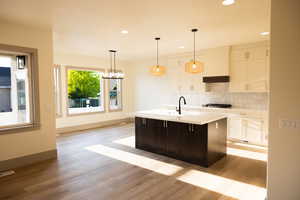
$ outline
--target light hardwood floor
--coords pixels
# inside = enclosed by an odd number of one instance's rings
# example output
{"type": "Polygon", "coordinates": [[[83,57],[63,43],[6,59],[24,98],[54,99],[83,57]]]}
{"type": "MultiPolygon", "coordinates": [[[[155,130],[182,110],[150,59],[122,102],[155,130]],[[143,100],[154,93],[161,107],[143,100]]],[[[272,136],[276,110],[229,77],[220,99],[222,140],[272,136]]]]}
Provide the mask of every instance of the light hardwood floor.
{"type": "Polygon", "coordinates": [[[209,200],[244,199],[258,200],[264,197],[266,182],[266,153],[260,150],[252,151],[251,149],[229,144],[228,151],[229,155],[209,168],[204,168],[178,160],[140,150],[134,148],[134,128],[133,124],[117,126],[91,130],[59,136],[57,140],[58,152],[58,159],[43,162],[29,166],[16,169],[16,175],[0,178],[0,199],[15,200],[19,199],[42,200],[121,200],[142,200],[150,199],[165,200],[169,199],[188,200],[200,199],[209,200]]]}

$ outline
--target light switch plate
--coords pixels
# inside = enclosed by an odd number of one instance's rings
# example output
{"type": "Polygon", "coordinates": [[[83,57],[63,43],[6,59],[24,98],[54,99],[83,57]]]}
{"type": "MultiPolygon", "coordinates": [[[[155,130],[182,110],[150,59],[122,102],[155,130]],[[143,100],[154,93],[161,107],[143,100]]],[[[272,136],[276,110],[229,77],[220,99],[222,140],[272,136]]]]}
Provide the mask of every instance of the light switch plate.
{"type": "Polygon", "coordinates": [[[279,128],[283,128],[294,129],[300,129],[300,120],[296,120],[284,119],[280,119],[279,122],[279,128]]]}

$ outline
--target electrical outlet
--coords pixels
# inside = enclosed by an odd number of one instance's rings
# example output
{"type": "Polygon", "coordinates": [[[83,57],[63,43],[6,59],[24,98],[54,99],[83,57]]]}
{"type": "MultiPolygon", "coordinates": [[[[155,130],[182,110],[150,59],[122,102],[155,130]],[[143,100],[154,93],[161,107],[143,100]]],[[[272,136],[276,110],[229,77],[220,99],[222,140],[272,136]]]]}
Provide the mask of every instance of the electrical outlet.
{"type": "Polygon", "coordinates": [[[280,119],[279,122],[279,128],[283,128],[294,129],[300,129],[300,120],[294,120],[284,119],[280,119]]]}

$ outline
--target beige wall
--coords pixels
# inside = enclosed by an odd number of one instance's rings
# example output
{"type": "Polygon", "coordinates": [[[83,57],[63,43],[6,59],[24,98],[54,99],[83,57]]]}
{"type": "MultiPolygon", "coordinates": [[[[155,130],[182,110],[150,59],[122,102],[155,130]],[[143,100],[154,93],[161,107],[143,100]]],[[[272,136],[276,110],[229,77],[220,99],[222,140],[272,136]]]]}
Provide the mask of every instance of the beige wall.
{"type": "Polygon", "coordinates": [[[51,69],[53,64],[52,59],[52,34],[51,30],[40,30],[15,24],[9,24],[4,22],[0,22],[0,43],[5,44],[36,48],[38,49],[39,78],[39,82],[41,127],[39,130],[38,130],[13,134],[0,135],[0,161],[6,160],[23,156],[37,153],[55,149],[56,148],[55,139],[55,123],[53,93],[52,88],[53,82],[53,78],[51,69]]]}
{"type": "MultiPolygon", "coordinates": [[[[122,82],[123,86],[123,110],[116,112],[108,112],[108,87],[106,87],[105,94],[106,108],[106,112],[104,113],[91,114],[76,116],[67,116],[66,107],[67,102],[66,75],[65,66],[70,66],[83,67],[94,68],[109,69],[110,64],[108,59],[103,59],[95,57],[88,56],[82,55],[78,55],[56,54],[54,52],[54,63],[63,65],[61,70],[62,90],[62,117],[57,118],[56,122],[57,124],[57,128],[62,128],[66,127],[83,125],[106,121],[111,120],[122,119],[127,118],[132,111],[132,104],[133,106],[132,95],[133,94],[132,85],[131,71],[130,63],[125,61],[117,61],[117,68],[123,70],[125,74],[125,77],[122,82]]],[[[108,82],[106,80],[105,84],[108,86],[108,82]]]]}
{"type": "Polygon", "coordinates": [[[272,0],[271,17],[271,56],[270,111],[270,125],[269,148],[268,175],[268,200],[299,200],[300,198],[300,145],[300,129],[286,128],[279,128],[279,119],[300,120],[300,30],[300,0],[272,0]]]}

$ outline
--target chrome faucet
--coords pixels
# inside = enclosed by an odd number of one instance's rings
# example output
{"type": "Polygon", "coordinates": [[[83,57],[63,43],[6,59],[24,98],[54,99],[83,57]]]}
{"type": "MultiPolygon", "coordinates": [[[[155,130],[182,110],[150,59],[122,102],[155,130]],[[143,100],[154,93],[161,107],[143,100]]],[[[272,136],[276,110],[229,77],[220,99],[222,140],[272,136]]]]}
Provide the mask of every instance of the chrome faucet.
{"type": "Polygon", "coordinates": [[[179,107],[177,108],[176,106],[176,110],[179,114],[180,116],[181,114],[181,99],[183,99],[184,103],[184,105],[186,105],[186,101],[185,97],[181,96],[179,98],[179,107]]]}

